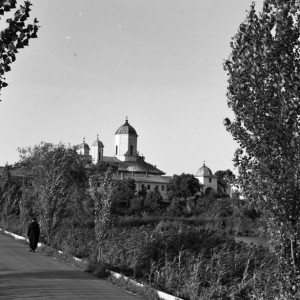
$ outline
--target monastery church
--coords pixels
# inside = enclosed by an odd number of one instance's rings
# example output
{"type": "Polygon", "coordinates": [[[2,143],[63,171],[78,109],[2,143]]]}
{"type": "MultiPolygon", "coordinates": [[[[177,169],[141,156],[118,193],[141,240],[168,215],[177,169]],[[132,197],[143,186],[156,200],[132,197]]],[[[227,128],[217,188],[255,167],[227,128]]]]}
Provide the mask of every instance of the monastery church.
{"type": "MultiPolygon", "coordinates": [[[[160,193],[163,199],[167,199],[167,185],[172,178],[171,176],[165,176],[165,173],[157,168],[156,166],[146,162],[144,156],[139,155],[137,148],[138,140],[138,135],[136,131],[129,123],[127,117],[125,123],[116,130],[115,135],[115,152],[113,156],[104,156],[104,145],[97,135],[97,140],[92,143],[91,148],[83,139],[83,143],[78,146],[77,152],[85,157],[94,164],[101,162],[116,166],[117,168],[117,172],[113,173],[113,180],[134,179],[136,184],[136,188],[137,192],[143,189],[150,191],[158,190],[160,193]]],[[[203,186],[203,193],[208,194],[212,192],[217,193],[230,194],[230,187],[216,176],[212,174],[212,171],[205,164],[196,172],[195,176],[203,186]]]]}
{"type": "Polygon", "coordinates": [[[97,135],[97,140],[92,143],[91,148],[83,139],[83,143],[78,148],[77,152],[92,161],[93,165],[102,162],[116,166],[118,170],[117,172],[113,173],[113,180],[134,179],[136,184],[136,188],[137,192],[143,189],[149,191],[157,189],[160,193],[163,199],[167,199],[167,185],[172,178],[171,176],[165,176],[164,172],[160,170],[155,166],[145,161],[145,157],[140,155],[137,150],[138,135],[136,131],[129,123],[127,117],[125,123],[116,130],[115,135],[115,152],[113,156],[104,156],[104,144],[100,141],[97,135]]]}

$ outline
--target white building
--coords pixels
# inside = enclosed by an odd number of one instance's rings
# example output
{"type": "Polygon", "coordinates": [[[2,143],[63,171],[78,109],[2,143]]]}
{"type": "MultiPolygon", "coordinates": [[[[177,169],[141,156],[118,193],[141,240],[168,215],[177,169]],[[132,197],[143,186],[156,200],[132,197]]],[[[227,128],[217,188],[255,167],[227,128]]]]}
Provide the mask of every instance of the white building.
{"type": "Polygon", "coordinates": [[[228,184],[223,180],[217,176],[212,173],[211,169],[206,166],[203,162],[203,166],[199,168],[195,175],[195,176],[203,186],[203,192],[206,196],[212,193],[224,194],[229,195],[231,194],[231,186],[228,184]]]}

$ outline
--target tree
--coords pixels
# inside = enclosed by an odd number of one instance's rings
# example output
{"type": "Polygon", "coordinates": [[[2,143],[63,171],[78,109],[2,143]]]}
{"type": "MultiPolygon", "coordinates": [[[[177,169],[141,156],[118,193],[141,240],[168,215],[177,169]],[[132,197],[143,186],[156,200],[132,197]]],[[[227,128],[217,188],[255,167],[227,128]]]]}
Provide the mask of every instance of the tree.
{"type": "Polygon", "coordinates": [[[65,218],[75,214],[74,209],[82,206],[77,202],[83,197],[79,197],[87,187],[87,179],[82,158],[75,150],[62,144],[55,145],[48,143],[42,143],[31,148],[19,149],[21,156],[21,161],[16,165],[23,172],[30,170],[33,177],[35,191],[37,196],[35,206],[32,202],[36,210],[34,213],[38,213],[41,225],[42,233],[46,238],[47,243],[51,245],[55,234],[59,231],[63,221],[65,218]]]}
{"type": "Polygon", "coordinates": [[[130,200],[134,198],[135,196],[136,189],[136,185],[134,179],[125,179],[123,180],[117,181],[113,183],[114,188],[114,192],[112,195],[112,199],[113,205],[115,208],[121,205],[122,204],[126,204],[124,205],[129,206],[130,202],[130,200]]]}
{"type": "Polygon", "coordinates": [[[149,191],[146,195],[146,196],[143,202],[143,208],[150,211],[150,212],[154,212],[159,208],[159,204],[162,200],[162,197],[157,187],[152,191],[149,191]]]}
{"type": "MultiPolygon", "coordinates": [[[[0,90],[8,85],[5,80],[5,73],[11,70],[10,64],[15,61],[16,57],[15,53],[18,53],[18,49],[22,48],[29,45],[29,40],[32,38],[36,38],[38,29],[37,23],[39,22],[35,18],[31,24],[24,23],[28,20],[31,5],[30,1],[24,1],[24,5],[19,5],[12,18],[5,19],[8,24],[8,27],[1,31],[0,34],[0,90]]],[[[2,16],[6,13],[16,8],[17,0],[0,0],[0,15],[2,16]]]]}
{"type": "Polygon", "coordinates": [[[99,262],[101,258],[101,254],[103,243],[115,221],[112,212],[112,196],[114,192],[114,186],[112,183],[112,167],[105,172],[105,173],[101,180],[100,191],[98,191],[97,186],[99,179],[100,175],[90,177],[90,194],[94,202],[95,214],[95,231],[97,254],[97,261],[99,262]]]}
{"type": "Polygon", "coordinates": [[[214,175],[218,176],[219,178],[223,180],[227,183],[229,184],[229,183],[233,182],[235,178],[235,174],[229,169],[225,170],[220,170],[216,171],[214,175]]]}
{"type": "Polygon", "coordinates": [[[174,175],[170,182],[169,181],[168,190],[168,195],[172,198],[182,198],[187,199],[187,197],[193,196],[198,192],[200,191],[201,186],[198,180],[191,174],[187,174],[183,173],[180,175],[174,175]]]}
{"type": "Polygon", "coordinates": [[[299,36],[300,18],[299,0],[265,0],[262,13],[258,15],[253,3],[245,21],[240,26],[238,32],[231,43],[232,50],[231,55],[224,66],[229,75],[227,96],[229,107],[233,110],[235,117],[233,121],[226,118],[224,122],[227,129],[240,146],[235,152],[234,161],[239,173],[237,183],[243,190],[247,197],[259,207],[267,220],[269,232],[281,264],[281,278],[285,285],[287,293],[286,299],[290,299],[289,291],[295,295],[300,285],[300,153],[300,138],[299,134],[300,106],[299,96],[300,86],[300,45],[299,36]]]}
{"type": "Polygon", "coordinates": [[[21,181],[17,178],[12,178],[10,171],[10,166],[6,165],[0,177],[0,209],[2,221],[2,225],[4,229],[8,225],[7,222],[8,218],[12,215],[20,214],[19,204],[22,193],[21,187],[22,185],[21,181]]]}

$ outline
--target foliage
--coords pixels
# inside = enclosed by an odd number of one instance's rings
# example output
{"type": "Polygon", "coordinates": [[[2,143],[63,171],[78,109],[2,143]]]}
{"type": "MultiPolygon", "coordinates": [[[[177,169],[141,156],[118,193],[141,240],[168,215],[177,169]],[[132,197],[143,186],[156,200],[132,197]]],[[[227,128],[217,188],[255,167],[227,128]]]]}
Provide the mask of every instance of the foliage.
{"type": "Polygon", "coordinates": [[[144,278],[149,285],[173,295],[185,299],[281,299],[276,297],[282,294],[283,300],[285,295],[277,275],[279,263],[276,257],[265,248],[253,246],[249,247],[242,243],[237,244],[232,240],[220,235],[176,222],[167,221],[159,223],[155,228],[147,226],[127,228],[123,226],[114,227],[102,244],[104,251],[102,257],[103,262],[116,271],[139,278],[144,278]]]}
{"type": "Polygon", "coordinates": [[[94,176],[90,178],[90,194],[94,202],[95,212],[95,237],[97,242],[96,247],[98,251],[98,255],[97,259],[99,263],[102,253],[103,249],[103,244],[104,240],[109,233],[111,228],[114,223],[114,217],[112,213],[112,196],[114,192],[114,187],[111,181],[112,179],[112,169],[108,169],[105,173],[100,187],[100,191],[97,190],[97,183],[99,180],[98,176],[94,176]]]}
{"type": "Polygon", "coordinates": [[[116,181],[113,183],[114,189],[114,191],[112,195],[112,200],[114,208],[116,208],[123,205],[128,207],[130,204],[130,200],[134,198],[135,198],[136,186],[135,181],[132,179],[122,179],[124,180],[116,181]]]}
{"type": "Polygon", "coordinates": [[[31,210],[34,214],[38,214],[41,225],[41,236],[45,238],[47,243],[51,245],[54,237],[59,231],[63,219],[70,216],[77,216],[74,212],[76,209],[84,213],[82,199],[87,186],[87,180],[83,162],[75,150],[62,144],[55,145],[43,142],[31,148],[27,148],[19,149],[20,156],[20,160],[15,167],[25,174],[30,174],[33,178],[34,184],[33,188],[34,192],[30,201],[31,210]],[[35,194],[35,199],[32,198],[35,194]]]}
{"type": "Polygon", "coordinates": [[[11,177],[10,168],[7,164],[4,168],[2,173],[0,177],[0,209],[2,221],[2,226],[5,228],[7,225],[7,219],[12,215],[19,214],[20,212],[19,205],[20,199],[22,195],[21,186],[22,188],[22,183],[20,179],[11,177]]]}
{"type": "Polygon", "coordinates": [[[167,215],[170,216],[178,217],[183,215],[183,207],[181,206],[178,198],[173,198],[168,208],[167,209],[167,215]]]}
{"type": "Polygon", "coordinates": [[[138,197],[144,200],[146,198],[147,194],[147,190],[145,186],[143,184],[141,187],[141,190],[138,191],[138,197]]]}
{"type": "Polygon", "coordinates": [[[235,174],[229,169],[225,170],[220,170],[216,171],[214,175],[219,176],[217,177],[223,180],[227,183],[231,183],[233,182],[235,178],[235,174]]]}
{"type": "Polygon", "coordinates": [[[35,189],[30,189],[23,186],[22,193],[22,195],[19,202],[19,208],[20,212],[18,221],[22,229],[21,233],[26,234],[27,234],[27,227],[31,217],[35,215],[38,210],[38,204],[36,200],[38,196],[34,190],[35,189]]]}
{"type": "Polygon", "coordinates": [[[296,292],[300,285],[300,235],[299,226],[300,204],[299,200],[300,190],[300,150],[299,122],[300,110],[299,92],[300,78],[300,44],[299,35],[300,17],[299,1],[266,0],[261,14],[257,15],[253,4],[245,21],[240,25],[239,30],[231,43],[232,51],[231,55],[225,63],[225,68],[229,74],[228,97],[228,104],[236,115],[234,120],[225,119],[225,126],[239,144],[234,160],[235,164],[239,171],[238,183],[248,198],[256,202],[257,207],[261,209],[267,220],[267,226],[277,253],[280,258],[282,279],[286,286],[287,291],[296,292]]]}
{"type": "Polygon", "coordinates": [[[198,192],[200,191],[201,186],[198,180],[191,174],[187,174],[183,173],[180,175],[174,175],[168,185],[168,194],[170,198],[182,198],[186,199],[186,198],[194,195],[198,192]]]}
{"type": "Polygon", "coordinates": [[[39,197],[39,201],[40,207],[39,206],[40,221],[47,238],[47,242],[51,245],[54,234],[58,231],[63,218],[67,216],[69,212],[68,207],[72,207],[70,204],[76,191],[77,184],[83,188],[85,187],[84,176],[81,177],[80,171],[83,171],[80,160],[78,158],[76,152],[72,149],[67,149],[62,146],[58,146],[55,150],[47,153],[47,163],[44,167],[44,178],[42,179],[41,190],[39,197]]]}
{"type": "MultiPolygon", "coordinates": [[[[7,28],[6,28],[0,32],[1,38],[0,63],[0,90],[8,85],[5,80],[5,73],[11,70],[10,64],[14,62],[19,49],[29,45],[29,40],[37,37],[37,32],[39,28],[37,25],[38,21],[35,18],[32,23],[25,24],[29,17],[30,7],[32,4],[28,1],[24,1],[24,5],[19,5],[12,18],[7,18],[6,21],[8,24],[7,28]]],[[[16,8],[17,0],[7,0],[5,1],[0,1],[0,15],[2,16],[8,12],[16,8]]]]}
{"type": "Polygon", "coordinates": [[[159,207],[159,203],[161,202],[162,198],[162,197],[158,189],[156,188],[155,187],[154,191],[149,191],[147,194],[145,199],[143,203],[143,209],[147,211],[153,212],[157,211],[159,207]]]}

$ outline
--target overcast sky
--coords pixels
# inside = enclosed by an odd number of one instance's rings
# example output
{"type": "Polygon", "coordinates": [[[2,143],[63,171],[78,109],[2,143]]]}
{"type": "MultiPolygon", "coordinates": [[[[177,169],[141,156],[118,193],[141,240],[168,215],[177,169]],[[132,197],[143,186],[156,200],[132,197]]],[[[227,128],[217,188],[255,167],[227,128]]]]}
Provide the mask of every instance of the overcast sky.
{"type": "MultiPolygon", "coordinates": [[[[114,133],[125,121],[126,115],[138,134],[138,151],[145,156],[147,161],[155,165],[169,175],[185,173],[195,173],[204,161],[214,172],[221,169],[233,169],[232,159],[236,145],[223,125],[223,118],[232,116],[226,100],[227,75],[223,68],[223,62],[230,54],[230,41],[237,31],[239,25],[245,18],[252,0],[50,0],[32,0],[33,5],[31,15],[38,18],[41,26],[37,39],[31,40],[29,47],[22,49],[7,76],[8,87],[2,90],[0,106],[0,126],[1,130],[0,149],[0,166],[18,161],[17,147],[32,146],[41,142],[80,144],[84,137],[90,146],[98,135],[104,146],[104,156],[114,156],[114,133]]],[[[257,2],[257,9],[261,10],[263,0],[257,2]]]]}

